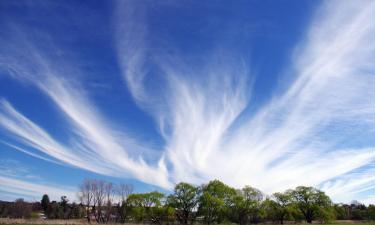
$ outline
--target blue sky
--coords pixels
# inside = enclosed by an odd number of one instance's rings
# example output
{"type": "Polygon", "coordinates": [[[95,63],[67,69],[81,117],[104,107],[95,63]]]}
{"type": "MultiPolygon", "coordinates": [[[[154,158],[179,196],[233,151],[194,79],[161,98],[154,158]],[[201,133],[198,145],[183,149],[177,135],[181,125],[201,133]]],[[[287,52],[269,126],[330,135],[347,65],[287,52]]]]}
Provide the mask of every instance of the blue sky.
{"type": "Polygon", "coordinates": [[[375,139],[375,81],[373,60],[375,55],[375,1],[295,1],[204,1],[9,1],[0,1],[0,199],[10,200],[20,197],[37,201],[45,191],[55,200],[64,194],[75,200],[78,185],[86,177],[133,184],[137,192],[157,190],[168,192],[177,182],[183,181],[200,184],[216,178],[238,188],[248,184],[256,187],[268,194],[302,185],[314,186],[327,192],[335,202],[349,202],[354,199],[367,203],[375,203],[375,139]]]}

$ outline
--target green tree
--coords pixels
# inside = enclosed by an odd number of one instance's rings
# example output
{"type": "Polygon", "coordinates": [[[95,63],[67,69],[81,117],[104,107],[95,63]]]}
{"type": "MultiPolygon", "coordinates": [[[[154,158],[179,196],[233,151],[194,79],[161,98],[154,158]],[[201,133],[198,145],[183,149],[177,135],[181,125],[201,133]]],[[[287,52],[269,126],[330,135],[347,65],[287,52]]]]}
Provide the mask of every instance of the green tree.
{"type": "Polygon", "coordinates": [[[143,194],[130,194],[127,199],[125,204],[129,215],[132,219],[138,222],[144,221],[143,220],[145,216],[145,210],[143,202],[143,194]]]}
{"type": "Polygon", "coordinates": [[[247,222],[248,209],[247,208],[243,197],[240,193],[239,194],[240,190],[237,190],[238,193],[232,197],[231,202],[228,213],[228,216],[231,221],[240,225],[246,224],[247,222]]]}
{"type": "Polygon", "coordinates": [[[146,193],[142,196],[144,196],[144,202],[146,209],[146,215],[148,220],[155,224],[161,224],[164,219],[166,214],[168,210],[168,208],[163,206],[162,202],[165,196],[161,193],[156,191],[154,192],[146,193]]]}
{"type": "Polygon", "coordinates": [[[292,201],[292,197],[290,192],[286,192],[282,193],[278,192],[273,194],[271,199],[268,200],[267,205],[267,210],[268,214],[272,214],[273,219],[277,220],[280,224],[284,224],[284,221],[291,211],[290,205],[292,201]]]}
{"type": "Polygon", "coordinates": [[[223,221],[226,217],[230,208],[233,197],[236,193],[235,189],[228,186],[218,180],[214,180],[205,185],[202,188],[202,195],[200,196],[199,203],[198,213],[202,216],[205,224],[209,225],[213,223],[219,223],[223,221]]]}
{"type": "Polygon", "coordinates": [[[45,193],[42,197],[41,204],[41,206],[45,214],[46,214],[50,204],[50,200],[48,195],[46,194],[45,193]]]}
{"type": "Polygon", "coordinates": [[[188,183],[184,183],[182,182],[178,184],[177,184],[174,189],[174,193],[169,196],[168,197],[168,205],[169,205],[174,208],[177,219],[180,223],[185,225],[189,223],[188,222],[193,220],[193,211],[196,206],[197,206],[199,198],[199,191],[198,187],[196,187],[188,183]]]}
{"type": "Polygon", "coordinates": [[[261,191],[257,189],[250,186],[246,186],[242,189],[236,191],[236,195],[232,197],[232,201],[230,205],[229,215],[233,222],[240,224],[246,224],[250,222],[255,223],[259,222],[262,215],[262,205],[263,195],[261,191]]]}
{"type": "Polygon", "coordinates": [[[155,191],[155,192],[144,193],[136,194],[132,194],[128,196],[126,206],[130,216],[135,220],[139,222],[143,222],[147,220],[151,222],[156,224],[161,223],[164,217],[165,213],[170,212],[162,205],[162,201],[164,198],[164,194],[155,191]]]}
{"type": "Polygon", "coordinates": [[[264,198],[263,193],[259,190],[250,186],[246,186],[242,189],[242,193],[244,197],[245,204],[249,211],[249,218],[250,222],[254,223],[258,223],[260,220],[262,216],[263,212],[262,204],[263,196],[264,198]]]}
{"type": "Polygon", "coordinates": [[[324,192],[312,187],[299,186],[296,189],[291,191],[292,199],[294,203],[298,208],[304,216],[305,219],[307,223],[312,223],[313,219],[317,218],[321,213],[323,209],[328,209],[331,205],[331,201],[330,199],[324,192]]]}
{"type": "Polygon", "coordinates": [[[128,215],[129,206],[127,205],[127,201],[125,200],[120,204],[118,204],[117,209],[118,207],[119,220],[120,223],[125,223],[128,215]]]}
{"type": "Polygon", "coordinates": [[[335,219],[335,212],[333,207],[319,207],[316,213],[315,214],[315,219],[316,219],[321,223],[329,223],[335,219]]]}
{"type": "Polygon", "coordinates": [[[340,204],[334,204],[333,206],[335,217],[336,219],[341,220],[349,220],[350,218],[349,212],[349,208],[348,205],[340,204]]]}
{"type": "Polygon", "coordinates": [[[375,219],[375,205],[370,204],[367,208],[367,211],[366,216],[367,220],[369,220],[374,221],[375,219]]]}

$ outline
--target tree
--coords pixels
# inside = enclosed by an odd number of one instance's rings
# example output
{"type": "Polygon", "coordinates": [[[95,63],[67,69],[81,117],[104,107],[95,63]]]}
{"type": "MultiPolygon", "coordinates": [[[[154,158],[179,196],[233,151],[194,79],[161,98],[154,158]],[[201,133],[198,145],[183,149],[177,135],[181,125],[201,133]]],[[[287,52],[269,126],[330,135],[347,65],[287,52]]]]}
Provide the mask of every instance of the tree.
{"type": "Polygon", "coordinates": [[[350,212],[349,207],[348,205],[340,204],[334,204],[333,206],[334,212],[336,219],[341,220],[350,220],[350,212]]]}
{"type": "Polygon", "coordinates": [[[235,189],[228,186],[218,180],[212,180],[207,185],[203,185],[202,190],[202,195],[200,196],[199,203],[198,213],[203,217],[205,224],[209,225],[213,223],[219,223],[223,221],[226,217],[231,203],[231,200],[236,193],[235,189]]]}
{"type": "Polygon", "coordinates": [[[261,217],[261,209],[262,211],[261,203],[263,199],[263,195],[261,191],[257,189],[250,186],[246,186],[242,189],[236,191],[236,195],[233,195],[230,206],[230,218],[236,223],[240,224],[255,223],[259,222],[259,218],[261,217]]]}
{"type": "Polygon", "coordinates": [[[91,223],[90,216],[90,208],[93,203],[94,193],[95,180],[93,180],[85,179],[80,186],[80,191],[78,195],[82,205],[85,207],[86,215],[88,223],[91,223]]]}
{"type": "Polygon", "coordinates": [[[245,204],[249,211],[250,221],[250,222],[254,223],[258,223],[261,217],[262,208],[261,205],[262,201],[264,197],[262,192],[259,190],[250,186],[246,186],[242,189],[242,193],[244,197],[245,204]]]}
{"type": "Polygon", "coordinates": [[[50,204],[49,196],[46,194],[45,193],[42,197],[41,204],[43,210],[45,214],[46,214],[50,204]]]}
{"type": "Polygon", "coordinates": [[[168,204],[175,209],[176,216],[178,221],[182,224],[186,225],[188,222],[193,220],[193,211],[196,207],[198,203],[199,197],[199,191],[198,187],[196,187],[188,183],[186,183],[180,182],[182,183],[177,184],[174,189],[174,193],[168,197],[168,204]]]}
{"type": "Polygon", "coordinates": [[[162,205],[162,201],[165,195],[159,192],[155,191],[154,192],[135,194],[130,194],[127,199],[126,203],[129,214],[134,220],[139,222],[143,222],[147,220],[153,223],[159,224],[164,219],[165,213],[169,212],[167,208],[162,205]]]}
{"type": "Polygon", "coordinates": [[[143,194],[130,194],[127,199],[126,202],[127,210],[130,217],[134,220],[138,222],[142,222],[145,216],[145,210],[143,202],[143,194]]]}
{"type": "Polygon", "coordinates": [[[60,207],[61,205],[62,212],[62,216],[59,217],[65,219],[66,219],[68,211],[68,204],[69,200],[68,200],[67,196],[61,196],[60,207]]]}
{"type": "Polygon", "coordinates": [[[284,224],[284,221],[286,217],[290,212],[291,210],[290,205],[292,201],[292,198],[291,193],[287,191],[287,192],[282,193],[278,192],[273,194],[271,199],[268,200],[268,206],[267,210],[269,214],[270,212],[274,218],[275,219],[281,223],[279,224],[284,224]]]}
{"type": "Polygon", "coordinates": [[[105,215],[102,219],[105,223],[109,222],[111,218],[112,210],[113,207],[112,206],[114,201],[115,189],[113,184],[109,182],[108,182],[104,184],[105,206],[105,215]]]}
{"type": "Polygon", "coordinates": [[[125,202],[129,195],[133,193],[133,189],[134,189],[133,185],[127,184],[120,184],[119,186],[118,184],[117,192],[120,197],[120,201],[121,203],[125,202]]]}
{"type": "Polygon", "coordinates": [[[367,210],[366,216],[367,220],[369,220],[374,221],[375,219],[375,205],[370,204],[367,208],[366,212],[367,210]]]}
{"type": "Polygon", "coordinates": [[[240,194],[240,190],[237,190],[237,194],[232,197],[230,205],[228,212],[228,216],[231,221],[240,225],[246,224],[248,212],[243,196],[240,194]]]}
{"type": "Polygon", "coordinates": [[[146,206],[146,215],[149,220],[154,224],[160,224],[168,217],[170,212],[171,212],[169,207],[167,205],[163,205],[163,202],[162,202],[165,198],[164,194],[160,193],[161,192],[153,191],[155,192],[146,193],[144,194],[146,206]]]}
{"type": "Polygon", "coordinates": [[[307,223],[312,223],[312,220],[317,217],[322,209],[327,208],[331,206],[331,201],[330,199],[324,192],[312,187],[299,186],[296,189],[291,191],[292,199],[294,203],[298,208],[304,216],[307,223]]]}
{"type": "Polygon", "coordinates": [[[120,184],[117,188],[117,193],[120,198],[120,202],[119,202],[117,207],[118,209],[119,220],[121,223],[125,223],[128,212],[127,209],[126,201],[129,195],[132,194],[133,190],[133,186],[128,184],[120,184]]]}
{"type": "Polygon", "coordinates": [[[101,180],[95,180],[85,179],[80,186],[80,191],[78,195],[82,205],[84,205],[86,209],[86,214],[88,222],[90,223],[90,216],[93,214],[97,223],[106,223],[110,221],[112,214],[118,212],[114,208],[113,204],[115,201],[115,194],[117,189],[115,185],[110,182],[108,182],[101,180]]]}
{"type": "Polygon", "coordinates": [[[9,214],[11,218],[29,218],[31,214],[31,205],[26,202],[21,198],[22,199],[16,199],[15,201],[12,205],[9,211],[10,211],[9,214]]]}
{"type": "Polygon", "coordinates": [[[103,215],[102,213],[103,207],[105,204],[105,181],[99,180],[95,180],[93,184],[93,210],[95,218],[97,223],[101,223],[104,222],[103,219],[103,215]]]}
{"type": "Polygon", "coordinates": [[[73,218],[74,219],[79,219],[84,217],[84,213],[82,205],[80,204],[77,205],[74,201],[70,206],[70,210],[68,216],[69,219],[73,218]]]}

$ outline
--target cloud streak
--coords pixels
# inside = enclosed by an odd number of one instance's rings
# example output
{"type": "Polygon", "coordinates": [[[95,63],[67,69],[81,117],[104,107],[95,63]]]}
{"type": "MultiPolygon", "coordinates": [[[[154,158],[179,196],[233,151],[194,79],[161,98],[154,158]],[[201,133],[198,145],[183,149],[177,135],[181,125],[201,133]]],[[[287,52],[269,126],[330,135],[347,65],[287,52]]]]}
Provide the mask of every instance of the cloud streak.
{"type": "Polygon", "coordinates": [[[2,200],[13,200],[19,198],[23,198],[27,200],[38,200],[42,195],[46,193],[50,195],[51,199],[55,200],[59,200],[61,196],[66,196],[72,201],[77,201],[76,192],[76,188],[64,185],[59,185],[43,182],[41,177],[37,176],[30,172],[30,168],[15,160],[7,159],[0,159],[0,181],[2,185],[0,185],[0,189],[2,200]]]}
{"type": "MultiPolygon", "coordinates": [[[[229,60],[220,61],[206,60],[205,65],[201,67],[190,65],[191,70],[180,70],[187,67],[182,63],[159,61],[159,67],[163,69],[168,89],[166,96],[167,111],[161,110],[165,116],[158,115],[161,127],[166,127],[163,133],[167,141],[166,152],[172,168],[171,177],[174,182],[186,180],[198,183],[214,178],[219,178],[237,187],[251,183],[270,193],[303,184],[308,185],[321,186],[332,194],[336,192],[322,184],[343,175],[360,183],[364,178],[350,173],[373,162],[375,155],[373,142],[366,147],[357,147],[367,140],[357,135],[365,129],[367,135],[374,133],[374,102],[375,92],[372,86],[375,81],[374,73],[375,69],[371,63],[374,56],[374,42],[372,38],[375,32],[374,16],[375,4],[367,1],[367,7],[359,7],[354,1],[341,4],[332,0],[320,7],[313,19],[305,38],[296,48],[293,64],[285,72],[286,79],[293,80],[290,84],[280,88],[270,103],[264,106],[253,115],[243,118],[244,111],[251,106],[251,100],[248,95],[249,85],[243,85],[249,75],[248,69],[233,63],[229,60]],[[341,147],[346,141],[350,147],[341,147]],[[188,79],[180,79],[181,75],[188,79]]],[[[134,96],[138,96],[139,84],[126,79],[134,96]]],[[[135,74],[139,74],[144,81],[146,74],[139,70],[135,74]]],[[[348,185],[348,192],[360,187],[348,185]]],[[[141,105],[148,96],[141,100],[135,98],[141,105]]],[[[125,78],[130,74],[124,70],[125,78]]],[[[127,50],[120,49],[120,55],[127,50]]]]}
{"type": "Polygon", "coordinates": [[[34,197],[38,198],[44,194],[48,193],[51,199],[59,200],[61,196],[68,196],[69,200],[76,201],[76,189],[69,187],[63,187],[60,185],[42,184],[35,182],[30,182],[23,180],[8,177],[0,175],[0,181],[3,185],[0,185],[0,191],[8,193],[13,193],[9,196],[17,196],[17,198],[23,197],[29,200],[31,199],[35,200],[34,197]]]}
{"type": "MultiPolygon", "coordinates": [[[[0,125],[16,137],[23,143],[38,151],[70,165],[107,175],[123,177],[135,177],[144,182],[153,183],[166,188],[170,185],[166,176],[166,170],[162,157],[156,165],[150,166],[141,157],[133,158],[127,154],[131,152],[143,151],[143,147],[135,144],[133,139],[126,134],[108,127],[108,124],[97,111],[84,92],[79,91],[80,87],[73,84],[73,82],[66,79],[70,76],[66,73],[61,74],[56,63],[52,63],[45,55],[47,49],[38,49],[30,43],[24,38],[17,40],[22,46],[6,56],[4,55],[0,64],[15,78],[31,83],[47,96],[60,111],[68,125],[70,125],[71,137],[70,143],[60,143],[39,126],[20,113],[6,100],[1,101],[2,110],[0,116],[0,125]],[[16,57],[29,59],[18,63],[16,57]],[[32,57],[27,57],[30,53],[32,57]]],[[[73,71],[70,66],[65,66],[64,70],[73,71]]]]}

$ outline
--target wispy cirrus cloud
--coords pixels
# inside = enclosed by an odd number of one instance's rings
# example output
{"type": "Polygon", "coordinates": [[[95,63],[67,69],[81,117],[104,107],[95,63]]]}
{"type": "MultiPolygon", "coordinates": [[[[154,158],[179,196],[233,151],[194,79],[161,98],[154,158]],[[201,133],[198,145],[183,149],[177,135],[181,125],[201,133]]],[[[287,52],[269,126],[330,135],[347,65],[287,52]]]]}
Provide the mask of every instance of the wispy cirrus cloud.
{"type": "Polygon", "coordinates": [[[72,201],[77,201],[77,188],[68,186],[49,183],[44,182],[42,178],[32,172],[30,167],[16,160],[6,158],[0,160],[0,183],[1,181],[0,189],[2,200],[13,200],[17,198],[23,198],[26,200],[37,200],[44,194],[49,194],[51,199],[55,200],[59,200],[61,196],[66,196],[72,201]]]}
{"type": "Polygon", "coordinates": [[[75,188],[58,185],[46,184],[39,183],[34,181],[26,181],[23,179],[18,179],[0,175],[0,181],[2,185],[0,185],[0,191],[2,191],[2,195],[6,195],[4,193],[11,193],[9,196],[11,201],[16,196],[17,199],[22,197],[28,200],[36,200],[33,198],[39,197],[47,193],[51,199],[59,200],[61,196],[67,196],[70,200],[74,201],[78,198],[76,196],[77,191],[75,188]]]}
{"type": "MultiPolygon", "coordinates": [[[[374,73],[375,69],[371,62],[374,57],[374,22],[375,4],[367,1],[364,8],[353,2],[340,3],[333,1],[323,4],[317,11],[304,38],[296,48],[293,63],[285,72],[286,79],[292,81],[275,93],[273,99],[254,114],[243,118],[252,103],[249,95],[250,85],[244,85],[247,77],[251,76],[248,69],[240,63],[234,64],[230,61],[220,62],[207,58],[204,65],[189,65],[190,71],[179,59],[183,56],[175,55],[170,56],[174,61],[161,61],[159,53],[147,52],[153,58],[159,58],[158,65],[163,72],[167,90],[164,104],[153,105],[153,107],[163,106],[163,110],[152,110],[157,113],[161,111],[160,125],[167,141],[166,152],[172,168],[171,179],[175,181],[187,180],[199,183],[216,177],[238,187],[247,184],[253,184],[268,192],[277,191],[303,184],[308,185],[321,186],[332,194],[336,192],[325,185],[333,179],[344,175],[360,184],[364,178],[351,172],[366,166],[374,161],[375,153],[374,143],[367,139],[369,135],[374,133],[375,92],[372,87],[375,81],[374,73]],[[366,135],[359,137],[364,130],[366,135]]],[[[139,90],[145,89],[145,85],[140,87],[147,74],[140,70],[133,71],[123,70],[128,85],[134,96],[139,96],[139,90]],[[136,82],[127,78],[136,74],[143,78],[136,82]]],[[[347,182],[348,192],[359,189],[361,185],[351,186],[347,182]]],[[[134,98],[141,104],[154,96],[146,96],[141,100],[134,98]]],[[[119,48],[119,56],[130,49],[119,48]]],[[[121,64],[128,62],[120,57],[121,64]]],[[[363,170],[365,177],[370,171],[363,170]]],[[[147,43],[141,49],[147,49],[147,43]]],[[[154,104],[151,100],[145,104],[154,104]]]]}
{"type": "Polygon", "coordinates": [[[286,81],[275,91],[272,100],[254,110],[251,95],[254,76],[248,63],[241,57],[242,53],[213,50],[200,62],[194,65],[186,62],[183,54],[173,51],[173,42],[164,41],[168,48],[158,47],[151,41],[147,21],[147,6],[121,2],[116,7],[114,18],[116,50],[123,77],[129,90],[137,104],[154,118],[165,143],[152,161],[145,161],[137,152],[156,152],[124,131],[119,140],[118,131],[109,125],[112,121],[102,115],[90,98],[75,81],[68,73],[77,70],[72,62],[64,65],[65,70],[61,71],[57,63],[48,59],[46,49],[36,47],[32,41],[21,38],[11,42],[26,45],[9,49],[8,54],[1,54],[0,65],[15,78],[32,84],[48,97],[64,116],[65,121],[72,134],[72,142],[66,143],[59,141],[16,109],[6,100],[1,100],[0,124],[16,141],[33,148],[33,154],[40,152],[65,163],[99,173],[114,176],[130,176],[145,182],[168,188],[173,183],[184,181],[200,183],[216,177],[236,187],[251,184],[269,193],[301,185],[311,185],[323,188],[337,200],[348,201],[375,186],[370,165],[375,161],[375,144],[370,138],[375,132],[375,80],[373,59],[375,55],[375,15],[375,2],[363,1],[366,7],[358,6],[357,2],[349,1],[342,4],[337,1],[328,1],[318,8],[303,39],[297,46],[292,58],[292,64],[286,66],[283,75],[286,81]],[[158,88],[150,87],[150,76],[160,82],[158,88]],[[158,70],[152,74],[150,68],[158,70]],[[353,193],[345,196],[341,193],[353,193]]]}
{"type": "Polygon", "coordinates": [[[7,47],[16,47],[7,54],[2,55],[0,64],[13,77],[24,82],[28,82],[36,87],[47,96],[60,111],[70,129],[72,138],[70,143],[62,143],[53,137],[49,133],[16,110],[6,99],[1,101],[2,110],[0,116],[1,126],[23,143],[38,151],[70,165],[107,175],[118,176],[135,177],[145,182],[154,183],[163,187],[170,187],[166,174],[166,169],[162,158],[154,165],[149,165],[143,160],[141,155],[131,155],[127,153],[147,152],[146,148],[134,143],[133,139],[127,135],[110,127],[87,97],[85,91],[80,91],[81,87],[68,77],[72,77],[65,71],[79,71],[72,65],[65,65],[49,60],[47,56],[48,49],[39,48],[22,36],[14,42],[20,43],[17,48],[12,39],[7,47]],[[65,73],[60,72],[62,66],[65,73]]]}

